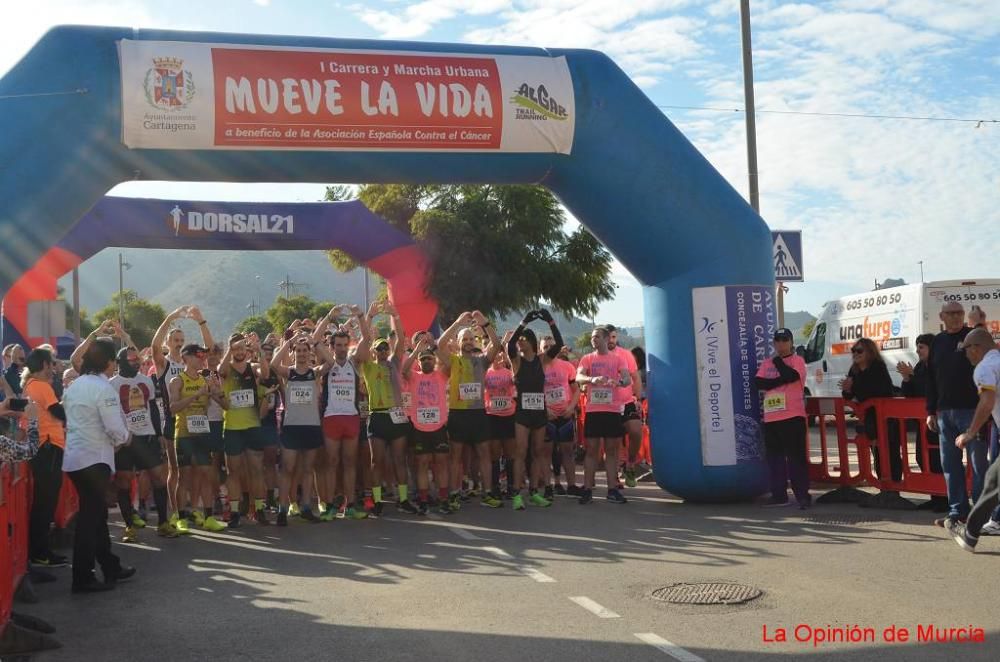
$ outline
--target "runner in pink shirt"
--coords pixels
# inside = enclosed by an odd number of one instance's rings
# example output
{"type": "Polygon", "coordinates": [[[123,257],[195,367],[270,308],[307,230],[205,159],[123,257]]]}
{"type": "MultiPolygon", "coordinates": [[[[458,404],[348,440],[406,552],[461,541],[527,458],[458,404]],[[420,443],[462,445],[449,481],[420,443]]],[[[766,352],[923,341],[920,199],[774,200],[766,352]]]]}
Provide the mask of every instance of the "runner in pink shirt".
{"type": "Polygon", "coordinates": [[[764,442],[769,467],[772,496],[765,505],[771,507],[786,506],[790,504],[787,493],[787,487],[789,480],[800,509],[805,510],[811,505],[807,458],[807,433],[804,388],[806,369],[803,358],[794,353],[792,332],[786,328],[779,328],[774,335],[775,355],[762,363],[757,372],[755,382],[756,386],[763,391],[764,442]]]}
{"type": "MultiPolygon", "coordinates": [[[[556,446],[552,455],[552,474],[557,476],[560,468],[566,471],[567,489],[557,479],[554,484],[550,482],[546,490],[546,498],[551,498],[551,494],[579,496],[583,493],[576,484],[575,445],[576,414],[579,395],[579,387],[576,382],[576,368],[568,361],[557,358],[545,363],[545,401],[548,419],[547,430],[547,440],[556,446]]],[[[552,337],[547,336],[542,341],[543,352],[547,352],[556,343],[552,337]]]]}
{"type": "Polygon", "coordinates": [[[631,382],[627,364],[623,358],[608,350],[609,332],[605,327],[596,327],[591,334],[591,343],[595,350],[581,359],[578,367],[577,382],[587,387],[587,398],[585,428],[586,447],[584,489],[578,501],[582,506],[591,503],[597,463],[603,441],[608,484],[607,501],[624,505],[628,501],[617,487],[618,460],[624,429],[622,413],[625,404],[617,397],[616,388],[629,386],[631,382]]]}
{"type": "Polygon", "coordinates": [[[618,329],[611,324],[607,325],[610,335],[609,350],[623,359],[627,365],[631,380],[631,385],[618,388],[617,395],[624,406],[623,413],[624,426],[627,437],[627,459],[623,473],[626,486],[632,488],[637,486],[637,475],[635,467],[642,444],[644,423],[640,401],[642,385],[635,356],[628,350],[618,345],[618,329]]]}
{"type": "Polygon", "coordinates": [[[410,448],[416,460],[416,478],[418,493],[418,514],[426,515],[430,507],[428,471],[433,461],[434,479],[439,491],[439,512],[448,515],[454,512],[448,501],[449,442],[447,432],[449,368],[448,363],[438,362],[437,348],[429,336],[423,336],[404,362],[401,371],[407,384],[407,389],[412,393],[411,418],[414,429],[410,442],[410,448]],[[410,370],[419,361],[420,371],[410,370]]]}
{"type": "MultiPolygon", "coordinates": [[[[510,366],[510,359],[505,352],[499,352],[485,376],[484,383],[484,397],[488,422],[488,434],[492,463],[493,483],[495,492],[500,490],[501,452],[506,459],[507,467],[507,482],[506,497],[512,494],[513,475],[511,460],[515,451],[514,417],[516,410],[516,390],[514,384],[514,376],[510,366]]],[[[501,346],[505,346],[513,332],[508,332],[501,342],[501,346]]]]}

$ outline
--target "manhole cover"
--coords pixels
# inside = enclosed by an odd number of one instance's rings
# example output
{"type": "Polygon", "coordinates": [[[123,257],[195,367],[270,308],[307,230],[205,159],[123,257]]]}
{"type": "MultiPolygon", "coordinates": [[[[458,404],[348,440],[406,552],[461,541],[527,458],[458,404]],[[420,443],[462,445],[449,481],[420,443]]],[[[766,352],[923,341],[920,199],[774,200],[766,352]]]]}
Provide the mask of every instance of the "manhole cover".
{"type": "Polygon", "coordinates": [[[668,586],[654,590],[651,596],[655,599],[675,604],[698,605],[730,605],[741,604],[754,600],[762,595],[763,591],[753,587],[734,583],[682,583],[668,586]]]}

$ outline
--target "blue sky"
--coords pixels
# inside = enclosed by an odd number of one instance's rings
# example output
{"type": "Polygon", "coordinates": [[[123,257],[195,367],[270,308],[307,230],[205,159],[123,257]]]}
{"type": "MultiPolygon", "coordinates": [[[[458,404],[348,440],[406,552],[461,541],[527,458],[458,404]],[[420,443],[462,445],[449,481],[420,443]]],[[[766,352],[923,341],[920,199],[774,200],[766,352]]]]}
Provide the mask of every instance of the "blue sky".
{"type": "MultiPolygon", "coordinates": [[[[731,111],[663,109],[741,194],[747,192],[743,114],[731,110],[743,107],[738,0],[371,0],[367,2],[248,0],[147,2],[139,0],[83,2],[44,1],[5,3],[5,38],[0,45],[0,72],[6,71],[51,25],[73,23],[213,31],[594,48],[608,52],[658,105],[727,109],[731,111]]],[[[761,112],[757,118],[762,215],[774,229],[803,229],[806,283],[792,284],[785,307],[818,312],[824,300],[871,288],[873,281],[893,277],[919,281],[921,259],[927,279],[999,276],[995,255],[1000,240],[1000,124],[826,117],[761,112]]],[[[840,0],[805,3],[752,0],[757,110],[1000,119],[1000,25],[995,0],[840,0]]],[[[314,200],[323,192],[319,185],[284,186],[138,183],[117,187],[120,194],[213,199],[314,200]]],[[[603,306],[600,317],[631,324],[642,319],[640,287],[620,265],[616,270],[617,298],[603,306]]]]}

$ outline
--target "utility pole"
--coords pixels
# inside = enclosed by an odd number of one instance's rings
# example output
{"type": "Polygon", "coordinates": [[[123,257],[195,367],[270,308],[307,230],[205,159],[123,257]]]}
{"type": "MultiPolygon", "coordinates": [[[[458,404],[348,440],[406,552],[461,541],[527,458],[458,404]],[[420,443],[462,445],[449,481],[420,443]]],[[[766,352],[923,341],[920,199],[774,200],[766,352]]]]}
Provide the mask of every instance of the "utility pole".
{"type": "Polygon", "coordinates": [[[367,267],[364,267],[364,310],[367,311],[370,304],[369,279],[369,271],[367,267]]]}
{"type": "Polygon", "coordinates": [[[282,281],[278,283],[278,287],[284,292],[284,298],[290,298],[294,289],[297,288],[307,286],[307,283],[299,283],[291,281],[290,275],[286,274],[286,278],[282,281]]]}
{"type": "Polygon", "coordinates": [[[920,273],[921,283],[925,282],[924,275],[923,262],[922,260],[918,261],[918,262],[920,269],[920,273]]]}
{"type": "Polygon", "coordinates": [[[124,271],[130,269],[132,265],[125,261],[124,254],[119,251],[119,288],[118,293],[119,315],[119,326],[123,329],[125,329],[125,312],[124,289],[124,271]]]}
{"type": "MultiPolygon", "coordinates": [[[[740,9],[742,52],[744,82],[745,114],[749,193],[749,201],[752,208],[760,215],[759,189],[755,121],[755,107],[753,81],[753,72],[749,0],[740,0],[740,9]]],[[[784,283],[778,283],[776,293],[779,327],[784,327],[784,297],[785,287],[784,283]]]]}
{"type": "Polygon", "coordinates": [[[75,340],[75,344],[79,345],[81,341],[81,325],[80,304],[79,299],[80,295],[79,286],[79,275],[78,268],[72,269],[72,293],[74,314],[73,329],[75,340]]]}

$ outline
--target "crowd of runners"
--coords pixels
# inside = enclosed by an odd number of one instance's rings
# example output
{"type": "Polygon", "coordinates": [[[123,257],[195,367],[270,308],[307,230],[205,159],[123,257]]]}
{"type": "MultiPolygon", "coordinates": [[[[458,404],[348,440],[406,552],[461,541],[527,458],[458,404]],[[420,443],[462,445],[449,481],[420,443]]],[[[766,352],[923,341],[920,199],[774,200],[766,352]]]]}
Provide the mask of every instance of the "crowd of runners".
{"type": "MultiPolygon", "coordinates": [[[[280,335],[233,334],[218,344],[198,306],[184,306],[170,313],[156,331],[149,348],[138,348],[115,320],[102,323],[74,352],[62,383],[66,389],[83,372],[88,358],[114,352],[106,375],[117,397],[105,425],[116,444],[112,479],[124,524],[124,542],[134,542],[155,509],[158,535],[172,539],[196,529],[218,532],[246,524],[287,526],[290,516],[310,522],[379,517],[390,500],[401,513],[421,516],[433,510],[448,516],[475,502],[490,508],[550,508],[556,495],[573,496],[580,505],[592,502],[599,463],[609,476],[606,500],[625,505],[624,488],[636,486],[638,456],[643,434],[643,378],[635,354],[617,345],[617,329],[597,326],[591,334],[592,351],[573,363],[556,322],[547,310],[530,311],[517,328],[501,334],[480,311],[465,312],[437,337],[425,329],[408,335],[390,304],[374,302],[368,309],[338,304],[322,320],[296,320],[280,335]],[[177,322],[186,318],[199,325],[200,343],[187,338],[177,322]],[[583,444],[576,442],[580,407],[587,408],[583,444]],[[538,321],[549,329],[539,337],[529,325],[538,321]],[[377,338],[377,323],[390,332],[377,338]],[[578,452],[582,457],[582,482],[578,474],[578,452]]],[[[38,367],[40,380],[51,380],[52,355],[43,347],[28,354],[29,369],[38,367]]],[[[32,561],[45,566],[65,563],[41,538],[32,542],[32,561]]],[[[53,413],[42,407],[41,422],[53,413]]]]}

